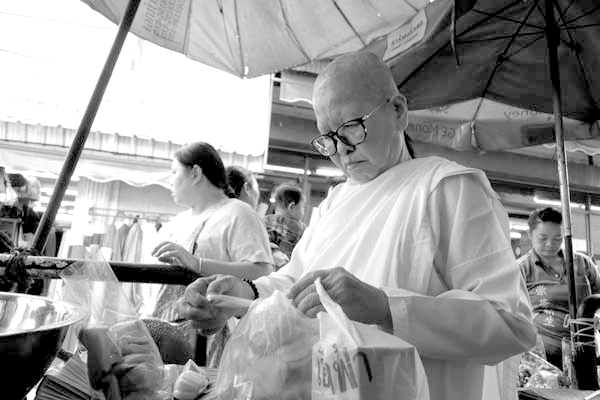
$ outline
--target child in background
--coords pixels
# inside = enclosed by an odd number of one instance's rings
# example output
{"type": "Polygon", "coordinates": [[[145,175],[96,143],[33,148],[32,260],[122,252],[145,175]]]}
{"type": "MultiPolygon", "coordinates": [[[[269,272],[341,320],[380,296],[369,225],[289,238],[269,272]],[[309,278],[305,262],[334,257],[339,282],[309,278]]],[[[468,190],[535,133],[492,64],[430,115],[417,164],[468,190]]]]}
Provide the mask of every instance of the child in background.
{"type": "Polygon", "coordinates": [[[301,221],[304,215],[305,199],[302,190],[298,187],[292,184],[281,184],[274,190],[275,204],[275,214],[265,215],[264,219],[276,264],[277,269],[284,265],[288,262],[293,249],[299,240],[307,226],[301,221]],[[275,257],[278,250],[282,253],[280,257],[275,257]]]}

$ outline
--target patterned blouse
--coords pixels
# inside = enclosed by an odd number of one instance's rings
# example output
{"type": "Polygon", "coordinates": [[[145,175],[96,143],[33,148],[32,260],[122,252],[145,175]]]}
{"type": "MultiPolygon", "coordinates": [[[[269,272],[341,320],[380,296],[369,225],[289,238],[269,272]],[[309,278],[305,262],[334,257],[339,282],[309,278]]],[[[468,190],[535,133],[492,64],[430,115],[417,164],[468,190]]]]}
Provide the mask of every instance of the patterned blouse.
{"type": "Polygon", "coordinates": [[[269,214],[264,217],[263,220],[266,226],[270,242],[276,244],[280,249],[284,253],[290,258],[292,251],[300,239],[306,227],[304,223],[298,220],[286,216],[275,214],[269,214]]]}
{"type": "MultiPolygon", "coordinates": [[[[566,270],[558,272],[543,263],[532,248],[528,253],[518,260],[521,270],[526,282],[534,314],[534,321],[540,334],[558,339],[569,336],[569,328],[565,321],[569,313],[569,297],[566,270]]],[[[600,293],[600,275],[597,267],[589,257],[583,254],[574,252],[573,256],[575,276],[577,301],[579,302],[591,294],[600,293]]],[[[558,255],[563,257],[562,250],[558,255]]]]}

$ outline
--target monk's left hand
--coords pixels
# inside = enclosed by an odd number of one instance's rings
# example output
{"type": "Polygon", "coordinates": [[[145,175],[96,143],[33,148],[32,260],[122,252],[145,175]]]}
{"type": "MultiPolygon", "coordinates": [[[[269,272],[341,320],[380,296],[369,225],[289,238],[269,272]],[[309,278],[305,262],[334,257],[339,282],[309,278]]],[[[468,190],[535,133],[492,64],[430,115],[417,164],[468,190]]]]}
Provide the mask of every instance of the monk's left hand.
{"type": "Polygon", "coordinates": [[[199,272],[200,268],[200,262],[198,258],[179,245],[169,241],[165,241],[157,245],[152,252],[152,256],[157,257],[159,261],[175,265],[180,265],[188,269],[193,272],[199,272]]]}
{"type": "Polygon", "coordinates": [[[312,318],[324,309],[319,299],[314,283],[317,278],[321,278],[322,285],[332,299],[341,306],[348,317],[352,320],[368,324],[378,324],[388,332],[392,331],[391,315],[387,295],[380,289],[365,283],[341,267],[332,269],[315,271],[306,275],[293,285],[288,294],[294,305],[306,315],[312,318]]]}

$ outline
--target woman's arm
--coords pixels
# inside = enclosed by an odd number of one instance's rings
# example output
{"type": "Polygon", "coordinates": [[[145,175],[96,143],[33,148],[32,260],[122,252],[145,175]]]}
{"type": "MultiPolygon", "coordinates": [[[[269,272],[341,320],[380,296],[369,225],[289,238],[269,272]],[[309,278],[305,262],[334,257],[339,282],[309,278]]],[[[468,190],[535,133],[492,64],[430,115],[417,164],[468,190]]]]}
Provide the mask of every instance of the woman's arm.
{"type": "Polygon", "coordinates": [[[243,279],[253,280],[263,276],[267,275],[273,271],[273,267],[270,263],[256,262],[231,262],[208,259],[205,258],[200,260],[199,272],[201,276],[210,276],[216,274],[231,275],[243,279]]]}

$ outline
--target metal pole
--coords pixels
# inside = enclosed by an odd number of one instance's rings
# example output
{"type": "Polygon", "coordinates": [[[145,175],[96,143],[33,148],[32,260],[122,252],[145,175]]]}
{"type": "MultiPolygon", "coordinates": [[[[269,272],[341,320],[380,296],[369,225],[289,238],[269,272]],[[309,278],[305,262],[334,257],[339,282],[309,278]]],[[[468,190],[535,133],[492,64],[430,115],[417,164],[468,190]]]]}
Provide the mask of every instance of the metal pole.
{"type": "Polygon", "coordinates": [[[127,35],[129,31],[141,0],[129,0],[123,17],[119,26],[117,34],[90,100],[84,114],[64,164],[62,168],[47,208],[41,219],[34,236],[32,248],[41,252],[45,245],[47,237],[53,223],[86,141],[112,73],[127,35]]]}
{"type": "Polygon", "coordinates": [[[577,333],[580,324],[573,323],[577,318],[577,298],[573,254],[572,231],[567,163],[564,139],[561,98],[560,75],[558,60],[558,49],[560,31],[556,21],[553,0],[545,0],[546,33],[549,56],[549,65],[551,82],[553,90],[552,101],[555,120],[555,137],[563,221],[564,251],[569,297],[569,315],[572,321],[569,325],[570,331],[570,358],[563,354],[563,360],[569,360],[568,364],[563,361],[563,369],[571,381],[570,386],[575,389],[589,387],[593,387],[593,381],[590,377],[592,368],[586,364],[584,354],[575,347],[574,343],[579,341],[577,333]]]}
{"type": "MultiPolygon", "coordinates": [[[[591,212],[591,196],[588,192],[586,195],[585,207],[586,211],[585,217],[586,233],[586,248],[589,256],[593,257],[594,253],[592,237],[591,212]]],[[[588,165],[593,166],[594,164],[593,157],[588,155],[588,165]]]]}
{"type": "Polygon", "coordinates": [[[556,22],[554,11],[553,0],[545,0],[546,33],[549,53],[549,62],[551,82],[553,89],[552,101],[555,120],[554,128],[555,132],[556,150],[558,165],[558,170],[563,217],[564,251],[569,289],[569,314],[572,319],[577,318],[577,303],[575,287],[575,279],[573,265],[572,232],[568,175],[563,127],[561,98],[560,77],[557,49],[559,44],[559,29],[556,22]]]}
{"type": "MultiPolygon", "coordinates": [[[[22,261],[25,268],[29,276],[35,279],[60,279],[63,272],[69,269],[75,269],[79,266],[85,263],[107,263],[113,270],[117,278],[121,282],[132,282],[153,283],[186,285],[192,282],[200,276],[181,266],[165,264],[146,264],[122,262],[110,261],[101,261],[85,259],[64,259],[51,257],[37,256],[26,256],[22,261]]],[[[15,258],[15,255],[0,253],[0,276],[4,276],[7,268],[15,258]]]]}
{"type": "Polygon", "coordinates": [[[588,193],[585,200],[585,216],[586,238],[586,246],[587,252],[590,257],[593,257],[593,245],[592,238],[591,215],[591,195],[588,193]]]}

